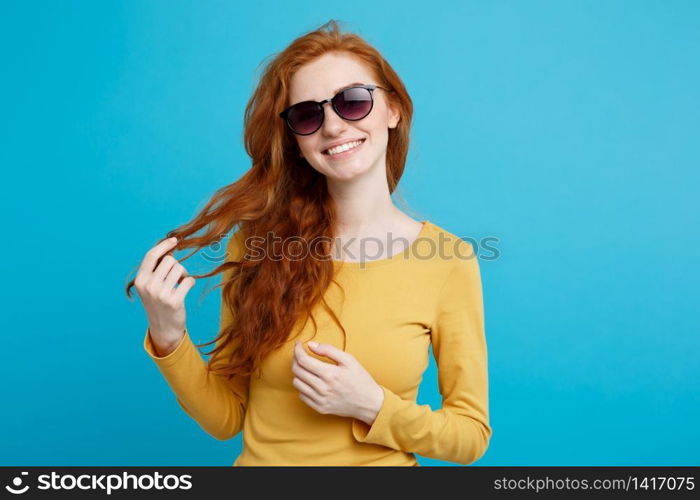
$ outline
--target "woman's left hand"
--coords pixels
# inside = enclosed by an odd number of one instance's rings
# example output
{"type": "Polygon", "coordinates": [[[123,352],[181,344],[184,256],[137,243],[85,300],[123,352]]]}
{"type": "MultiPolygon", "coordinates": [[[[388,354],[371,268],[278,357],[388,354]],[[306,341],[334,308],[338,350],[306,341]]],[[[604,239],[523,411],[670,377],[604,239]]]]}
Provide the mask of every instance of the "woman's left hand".
{"type": "Polygon", "coordinates": [[[294,374],[293,385],[300,391],[299,396],[302,401],[321,414],[333,414],[341,416],[352,417],[372,425],[383,403],[384,394],[382,389],[354,356],[329,344],[318,344],[314,342],[307,342],[313,352],[336,361],[337,365],[321,361],[308,354],[299,341],[295,341],[292,369],[294,374]]]}

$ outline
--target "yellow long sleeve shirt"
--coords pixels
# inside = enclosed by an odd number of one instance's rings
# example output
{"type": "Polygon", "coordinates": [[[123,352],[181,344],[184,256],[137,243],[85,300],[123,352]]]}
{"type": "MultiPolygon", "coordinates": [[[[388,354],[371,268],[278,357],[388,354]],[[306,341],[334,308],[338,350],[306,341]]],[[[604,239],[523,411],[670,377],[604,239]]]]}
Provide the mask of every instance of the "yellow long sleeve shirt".
{"type": "MultiPolygon", "coordinates": [[[[332,344],[354,356],[385,392],[382,406],[371,426],[354,418],[318,413],[299,398],[299,392],[293,385],[292,359],[295,340],[306,342],[313,337],[313,324],[309,320],[299,333],[293,331],[285,345],[264,358],[261,376],[237,377],[230,381],[207,370],[206,363],[194,345],[187,330],[177,347],[166,356],[157,357],[147,328],[143,346],[169,384],[181,408],[212,436],[222,441],[243,432],[243,450],[232,465],[323,465],[418,466],[415,454],[461,464],[473,463],[485,453],[492,433],[488,415],[488,371],[481,281],[478,260],[470,243],[425,220],[419,235],[408,249],[385,259],[360,262],[335,261],[337,281],[343,285],[345,300],[335,284],[328,288],[325,297],[346,329],[347,337],[321,306],[314,310],[319,329],[313,341],[332,344]],[[437,410],[415,403],[419,386],[428,363],[430,343],[438,370],[438,386],[443,406],[437,410]]],[[[240,259],[246,249],[238,231],[228,240],[227,259],[240,259]]],[[[221,328],[234,318],[222,305],[220,320],[221,328]]],[[[307,353],[324,360],[305,347],[307,353]]]]}

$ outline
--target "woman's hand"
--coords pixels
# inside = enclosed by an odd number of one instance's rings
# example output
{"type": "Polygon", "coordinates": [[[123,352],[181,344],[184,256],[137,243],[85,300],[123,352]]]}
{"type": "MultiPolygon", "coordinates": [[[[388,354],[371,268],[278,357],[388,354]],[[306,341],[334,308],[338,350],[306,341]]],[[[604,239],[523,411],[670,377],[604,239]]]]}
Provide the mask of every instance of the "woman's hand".
{"type": "Polygon", "coordinates": [[[352,417],[372,425],[383,403],[384,392],[354,356],[329,344],[307,343],[313,352],[336,361],[338,365],[321,361],[306,353],[300,342],[295,341],[292,370],[295,375],[293,385],[300,391],[299,396],[303,402],[321,414],[333,414],[341,416],[352,417]]]}
{"type": "Polygon", "coordinates": [[[187,270],[170,254],[165,255],[156,268],[156,263],[166,252],[170,252],[177,242],[176,238],[170,238],[159,243],[147,252],[139,268],[134,284],[146,310],[151,338],[160,356],[167,355],[179,342],[183,338],[186,323],[185,296],[195,283],[195,278],[187,277],[187,270]],[[175,289],[177,283],[181,284],[175,289]]]}

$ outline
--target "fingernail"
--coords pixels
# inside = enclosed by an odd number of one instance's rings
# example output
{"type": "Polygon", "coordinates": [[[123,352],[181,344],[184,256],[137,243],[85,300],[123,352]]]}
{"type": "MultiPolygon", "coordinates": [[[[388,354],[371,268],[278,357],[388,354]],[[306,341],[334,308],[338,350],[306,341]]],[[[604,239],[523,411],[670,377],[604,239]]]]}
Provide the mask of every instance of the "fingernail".
{"type": "Polygon", "coordinates": [[[318,347],[318,343],[313,341],[310,341],[309,344],[310,346],[315,348],[318,347]]]}

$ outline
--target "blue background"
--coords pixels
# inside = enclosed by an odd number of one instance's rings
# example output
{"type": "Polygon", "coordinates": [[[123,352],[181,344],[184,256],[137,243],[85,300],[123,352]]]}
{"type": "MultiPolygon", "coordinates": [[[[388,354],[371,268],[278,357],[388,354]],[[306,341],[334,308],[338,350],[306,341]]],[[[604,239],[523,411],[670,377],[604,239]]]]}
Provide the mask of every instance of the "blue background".
{"type": "MultiPolygon", "coordinates": [[[[240,437],[222,443],[209,436],[180,409],[156,367],[141,348],[147,320],[139,299],[127,300],[123,290],[146,251],[169,230],[191,219],[218,187],[235,181],[251,165],[242,145],[243,109],[256,83],[260,64],[300,35],[335,17],[376,46],[402,77],[415,103],[411,150],[399,191],[416,217],[425,218],[463,237],[498,239],[498,253],[483,252],[481,262],[489,356],[492,442],[480,465],[696,465],[700,462],[698,233],[700,2],[568,1],[371,2],[359,10],[354,2],[189,2],[161,1],[6,2],[0,19],[3,68],[2,86],[3,254],[1,381],[4,412],[0,416],[1,465],[231,465],[240,450],[240,437]]],[[[195,342],[211,341],[217,330],[220,290],[204,296],[201,282],[188,296],[188,325],[195,342]]],[[[418,402],[440,408],[434,363],[426,374],[418,402]]],[[[212,264],[196,256],[187,260],[190,273],[210,269],[212,264]]],[[[421,465],[452,465],[420,457],[421,465]]]]}

